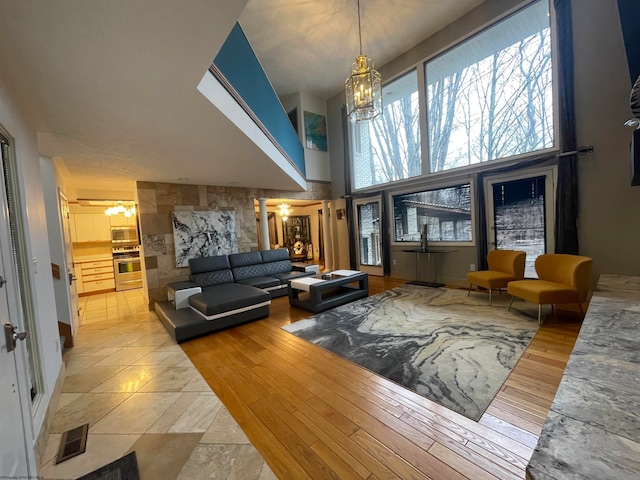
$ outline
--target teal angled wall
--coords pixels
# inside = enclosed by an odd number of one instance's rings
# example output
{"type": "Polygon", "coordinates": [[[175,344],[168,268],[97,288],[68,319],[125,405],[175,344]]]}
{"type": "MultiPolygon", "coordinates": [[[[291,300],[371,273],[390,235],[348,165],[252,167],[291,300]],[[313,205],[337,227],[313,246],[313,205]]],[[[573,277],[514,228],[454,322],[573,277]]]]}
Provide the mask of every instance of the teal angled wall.
{"type": "Polygon", "coordinates": [[[305,174],[304,150],[292,125],[240,26],[237,22],[214,60],[214,64],[251,110],[267,129],[303,175],[305,174]]]}

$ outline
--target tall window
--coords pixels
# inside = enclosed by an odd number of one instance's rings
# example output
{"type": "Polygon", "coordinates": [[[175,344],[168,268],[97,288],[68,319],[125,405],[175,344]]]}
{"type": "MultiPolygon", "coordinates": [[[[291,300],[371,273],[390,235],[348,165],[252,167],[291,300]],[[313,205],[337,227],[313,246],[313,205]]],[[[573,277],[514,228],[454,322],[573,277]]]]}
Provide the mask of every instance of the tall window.
{"type": "Polygon", "coordinates": [[[548,1],[539,1],[498,23],[426,64],[428,127],[430,150],[430,170],[434,172],[527,153],[554,146],[552,71],[549,14],[548,1]]]}
{"type": "Polygon", "coordinates": [[[353,166],[354,188],[362,188],[417,176],[422,173],[419,121],[419,109],[417,79],[417,72],[413,71],[383,86],[383,101],[384,105],[382,114],[373,121],[356,123],[352,129],[353,149],[353,166]]]}
{"type": "Polygon", "coordinates": [[[429,242],[472,242],[471,188],[469,183],[456,186],[393,196],[394,220],[394,242],[415,242],[420,241],[420,228],[422,224],[427,224],[427,237],[429,242]]]}

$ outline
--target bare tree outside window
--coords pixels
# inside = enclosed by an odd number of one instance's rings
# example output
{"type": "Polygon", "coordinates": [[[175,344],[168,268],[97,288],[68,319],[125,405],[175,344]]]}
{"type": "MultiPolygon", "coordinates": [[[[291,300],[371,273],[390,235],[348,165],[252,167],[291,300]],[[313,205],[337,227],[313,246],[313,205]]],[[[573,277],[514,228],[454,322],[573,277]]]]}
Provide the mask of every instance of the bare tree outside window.
{"type": "Polygon", "coordinates": [[[426,87],[426,105],[420,104],[417,88],[417,71],[413,70],[383,86],[383,113],[375,120],[355,124],[352,131],[354,188],[359,189],[423,175],[420,124],[420,109],[427,109],[428,160],[429,172],[437,172],[543,150],[554,146],[554,117],[551,36],[548,0],[540,0],[488,28],[437,57],[425,63],[426,87]]]}
{"type": "Polygon", "coordinates": [[[422,173],[419,120],[419,103],[417,87],[417,72],[413,71],[391,82],[383,87],[384,108],[381,115],[372,121],[356,124],[353,131],[357,143],[354,154],[354,174],[355,188],[359,188],[386,183],[417,176],[422,173]]]}
{"type": "Polygon", "coordinates": [[[554,146],[551,46],[547,2],[538,2],[481,33],[426,64],[426,69],[431,172],[435,172],[536,151],[554,146]]]}

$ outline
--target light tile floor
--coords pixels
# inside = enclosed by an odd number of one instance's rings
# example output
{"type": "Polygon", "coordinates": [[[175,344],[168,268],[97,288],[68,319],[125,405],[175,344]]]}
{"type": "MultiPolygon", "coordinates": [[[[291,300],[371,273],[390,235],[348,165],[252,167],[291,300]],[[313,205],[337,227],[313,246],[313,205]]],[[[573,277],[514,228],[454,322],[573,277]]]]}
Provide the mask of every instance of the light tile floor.
{"type": "Polygon", "coordinates": [[[149,312],[141,289],[80,297],[81,325],[75,339],[75,347],[64,353],[66,376],[39,473],[41,479],[73,479],[88,473],[121,457],[131,451],[136,451],[141,480],[179,480],[217,479],[270,480],[276,477],[224,406],[200,375],[183,351],[171,338],[153,312],[149,312]],[[55,465],[56,458],[63,432],[86,423],[90,425],[85,453],[55,465]]]}

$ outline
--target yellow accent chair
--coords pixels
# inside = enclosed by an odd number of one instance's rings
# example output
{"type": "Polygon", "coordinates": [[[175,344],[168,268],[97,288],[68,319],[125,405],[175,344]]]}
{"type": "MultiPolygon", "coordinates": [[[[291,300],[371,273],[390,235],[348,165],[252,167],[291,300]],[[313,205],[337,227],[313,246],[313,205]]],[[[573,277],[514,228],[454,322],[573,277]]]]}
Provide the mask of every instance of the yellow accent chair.
{"type": "Polygon", "coordinates": [[[492,305],[492,290],[506,288],[509,282],[523,279],[524,275],[526,255],[525,251],[509,250],[493,250],[488,252],[487,259],[489,270],[469,272],[467,276],[469,284],[468,297],[470,293],[472,285],[480,286],[489,290],[489,304],[492,305]]]}
{"type": "Polygon", "coordinates": [[[541,324],[541,308],[543,304],[552,304],[552,310],[555,304],[578,304],[581,314],[585,314],[581,304],[586,301],[589,287],[592,264],[592,258],[583,256],[564,254],[543,254],[536,259],[535,264],[538,279],[522,280],[510,282],[507,288],[508,293],[513,296],[509,306],[510,310],[515,297],[517,297],[538,304],[538,323],[541,324]]]}

